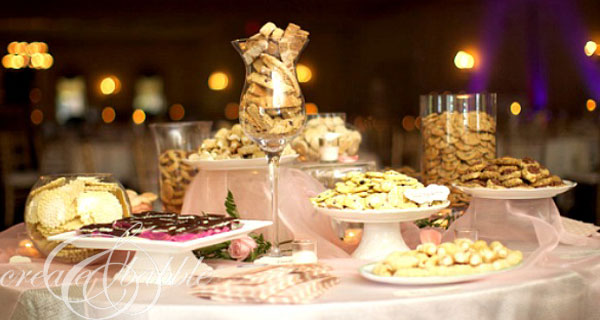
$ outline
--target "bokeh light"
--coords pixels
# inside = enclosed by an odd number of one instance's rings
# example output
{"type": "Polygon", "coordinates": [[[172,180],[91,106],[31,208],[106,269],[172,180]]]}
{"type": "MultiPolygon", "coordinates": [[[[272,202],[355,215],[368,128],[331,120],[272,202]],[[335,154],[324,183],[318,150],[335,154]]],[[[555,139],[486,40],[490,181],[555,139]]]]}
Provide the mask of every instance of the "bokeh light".
{"type": "Polygon", "coordinates": [[[133,113],[132,115],[132,119],[134,123],[138,125],[144,123],[144,122],[146,119],[146,115],[144,111],[140,109],[136,109],[133,113]]]}
{"type": "Polygon", "coordinates": [[[471,69],[474,67],[475,61],[474,57],[471,54],[461,50],[462,51],[458,51],[454,59],[454,63],[457,68],[460,69],[471,69]]]}
{"type": "Polygon", "coordinates": [[[224,90],[228,86],[229,82],[228,75],[223,72],[218,71],[211,73],[208,79],[208,85],[211,90],[220,91],[220,90],[224,90]]]}
{"type": "Polygon", "coordinates": [[[515,101],[516,102],[511,103],[510,108],[510,112],[514,115],[518,115],[520,114],[522,109],[520,103],[515,101]]]}
{"type": "Polygon", "coordinates": [[[309,82],[312,78],[312,70],[307,66],[303,64],[298,64],[296,68],[297,77],[299,82],[304,83],[309,82]]]}
{"type": "Polygon", "coordinates": [[[226,119],[230,120],[234,120],[238,118],[239,114],[239,104],[234,102],[231,102],[226,104],[224,112],[226,119]]]}
{"type": "Polygon", "coordinates": [[[593,41],[587,41],[584,47],[584,51],[587,56],[593,56],[597,49],[597,43],[593,41]]]}
{"type": "Polygon", "coordinates": [[[101,115],[103,122],[108,123],[106,124],[111,123],[115,120],[116,116],[116,114],[115,109],[109,106],[108,106],[104,108],[103,109],[101,115]]]}
{"type": "Polygon", "coordinates": [[[306,114],[309,115],[313,115],[318,113],[318,106],[314,103],[310,102],[305,104],[306,114]]]}
{"type": "Polygon", "coordinates": [[[33,109],[30,115],[30,119],[33,124],[36,125],[40,125],[43,121],[44,116],[42,111],[39,109],[33,109]]]}
{"type": "Polygon", "coordinates": [[[590,112],[594,111],[595,110],[597,105],[596,106],[596,101],[593,99],[588,99],[586,102],[586,109],[590,112]]]}
{"type": "Polygon", "coordinates": [[[183,119],[185,115],[185,111],[184,107],[180,104],[175,104],[171,105],[168,112],[169,114],[170,119],[174,121],[178,121],[183,119]]]}
{"type": "Polygon", "coordinates": [[[31,102],[35,104],[39,103],[41,101],[42,97],[42,93],[41,89],[37,88],[34,88],[30,90],[29,97],[31,102]]]}
{"type": "Polygon", "coordinates": [[[406,116],[404,116],[402,120],[402,125],[405,130],[410,132],[411,131],[415,129],[415,117],[408,115],[406,116]]]}
{"type": "Polygon", "coordinates": [[[102,94],[107,95],[115,94],[119,92],[120,90],[120,82],[118,78],[114,76],[109,76],[104,78],[103,78],[100,83],[100,89],[102,93],[102,94]]]}

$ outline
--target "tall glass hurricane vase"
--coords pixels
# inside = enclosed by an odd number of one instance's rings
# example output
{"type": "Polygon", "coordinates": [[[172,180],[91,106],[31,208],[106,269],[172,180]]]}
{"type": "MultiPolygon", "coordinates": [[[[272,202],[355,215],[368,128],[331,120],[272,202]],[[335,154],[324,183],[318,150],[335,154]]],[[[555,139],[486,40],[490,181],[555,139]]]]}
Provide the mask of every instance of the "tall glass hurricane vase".
{"type": "Polygon", "coordinates": [[[249,137],[254,140],[267,155],[271,190],[271,214],[273,222],[273,245],[269,256],[281,256],[278,205],[278,185],[280,156],[287,143],[302,131],[306,118],[303,96],[300,89],[296,74],[296,62],[301,51],[306,43],[307,39],[293,53],[281,51],[279,46],[269,52],[265,49],[260,53],[256,54],[262,46],[259,37],[233,41],[232,43],[243,59],[246,67],[246,79],[241,96],[239,118],[242,128],[249,137]]]}

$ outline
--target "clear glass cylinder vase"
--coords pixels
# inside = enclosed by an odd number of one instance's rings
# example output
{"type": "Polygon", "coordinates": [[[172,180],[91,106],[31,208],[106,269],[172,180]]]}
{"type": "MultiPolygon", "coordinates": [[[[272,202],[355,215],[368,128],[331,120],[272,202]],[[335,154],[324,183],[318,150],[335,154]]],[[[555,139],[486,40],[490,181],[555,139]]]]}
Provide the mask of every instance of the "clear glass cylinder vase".
{"type": "Polygon", "coordinates": [[[203,140],[209,138],[212,122],[208,121],[192,121],[188,122],[155,123],[150,125],[155,142],[158,155],[160,198],[165,210],[180,214],[186,189],[197,172],[197,170],[183,162],[191,153],[196,152],[201,145],[203,140]]]}
{"type": "MultiPolygon", "coordinates": [[[[428,184],[435,183],[450,186],[455,182],[474,164],[480,161],[490,160],[496,158],[496,120],[497,98],[495,93],[478,93],[474,94],[432,94],[420,96],[420,105],[422,149],[421,165],[424,183],[428,184]]],[[[468,204],[469,199],[467,195],[460,192],[456,189],[451,188],[452,192],[450,199],[453,206],[463,206],[468,204]]]]}

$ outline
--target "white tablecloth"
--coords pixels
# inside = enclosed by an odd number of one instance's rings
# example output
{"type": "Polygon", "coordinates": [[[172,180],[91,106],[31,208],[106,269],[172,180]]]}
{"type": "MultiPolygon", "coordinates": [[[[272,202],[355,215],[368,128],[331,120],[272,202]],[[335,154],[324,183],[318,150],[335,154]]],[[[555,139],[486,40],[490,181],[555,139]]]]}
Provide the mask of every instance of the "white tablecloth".
{"type": "MultiPolygon", "coordinates": [[[[197,298],[187,293],[187,287],[164,288],[157,303],[148,311],[137,316],[121,315],[114,319],[169,319],[296,319],[508,319],[600,319],[599,297],[590,295],[593,285],[597,291],[600,284],[571,271],[536,268],[521,271],[520,277],[529,279],[514,281],[514,274],[508,273],[477,282],[434,286],[395,286],[370,282],[359,276],[357,269],[364,262],[348,259],[337,259],[321,261],[334,267],[341,280],[339,285],[331,289],[314,303],[302,305],[242,305],[222,304],[197,298]]],[[[95,318],[115,312],[110,310],[103,312],[88,310],[87,316],[95,318]]],[[[147,301],[138,297],[139,301],[131,308],[135,311],[143,309],[147,301]]],[[[596,274],[595,279],[600,279],[600,265],[590,266],[589,271],[596,274]]],[[[145,292],[151,296],[153,291],[149,289],[145,292]]]]}

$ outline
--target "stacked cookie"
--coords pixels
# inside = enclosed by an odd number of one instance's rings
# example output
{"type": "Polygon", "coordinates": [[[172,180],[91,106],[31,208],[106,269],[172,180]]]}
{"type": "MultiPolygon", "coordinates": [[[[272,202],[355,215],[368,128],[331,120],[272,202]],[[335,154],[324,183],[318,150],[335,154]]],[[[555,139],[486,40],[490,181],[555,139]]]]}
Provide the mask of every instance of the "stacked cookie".
{"type": "Polygon", "coordinates": [[[299,131],[304,123],[305,117],[302,107],[304,102],[296,76],[295,69],[295,62],[300,52],[308,40],[309,33],[293,23],[288,24],[285,30],[279,28],[271,21],[262,26],[259,32],[246,40],[234,42],[240,50],[247,68],[247,84],[241,98],[240,120],[246,131],[257,137],[262,137],[269,139],[294,135],[299,131]]]}
{"type": "Polygon", "coordinates": [[[357,155],[362,138],[361,134],[356,130],[347,128],[345,121],[340,117],[336,116],[334,117],[317,117],[308,121],[302,133],[292,141],[292,146],[300,155],[300,161],[315,161],[320,159],[320,151],[319,138],[324,137],[328,132],[339,134],[339,155],[352,156],[357,155]]]}
{"type": "MultiPolygon", "coordinates": [[[[460,176],[465,174],[470,167],[482,159],[489,160],[496,157],[496,121],[494,117],[486,112],[474,111],[461,113],[454,111],[452,112],[432,113],[422,118],[422,126],[423,152],[422,159],[423,179],[426,184],[435,183],[449,186],[458,181],[460,176]]],[[[452,187],[449,199],[454,207],[466,206],[470,200],[469,196],[452,187]]]]}
{"type": "Polygon", "coordinates": [[[488,161],[480,161],[474,164],[461,178],[461,185],[469,187],[483,187],[496,189],[509,188],[537,188],[559,186],[564,184],[560,177],[551,174],[549,170],[536,161],[530,158],[525,158],[521,159],[510,157],[503,157],[488,161]]]}
{"type": "Polygon", "coordinates": [[[416,250],[392,253],[383,261],[375,265],[373,273],[380,276],[411,277],[449,276],[466,275],[500,270],[512,267],[520,263],[523,257],[522,252],[515,250],[510,250],[498,241],[494,241],[489,244],[482,240],[474,241],[462,238],[451,242],[447,242],[437,245],[430,243],[425,243],[418,246],[416,250]]]}
{"type": "MultiPolygon", "coordinates": [[[[189,155],[188,159],[193,161],[200,160],[215,160],[238,159],[252,159],[265,157],[266,155],[255,142],[250,139],[243,131],[241,125],[237,124],[230,129],[222,128],[216,132],[214,137],[209,139],[205,139],[197,152],[189,155]]],[[[287,144],[283,151],[283,155],[288,155],[295,154],[294,150],[287,144]]]]}
{"type": "Polygon", "coordinates": [[[180,213],[186,189],[197,172],[197,170],[182,161],[188,157],[188,152],[184,150],[174,149],[170,149],[161,153],[159,157],[159,171],[160,193],[160,198],[164,206],[165,210],[173,212],[180,213]]]}
{"type": "MultiPolygon", "coordinates": [[[[420,205],[404,196],[404,191],[408,189],[419,189],[425,187],[419,181],[415,179],[392,170],[382,172],[351,172],[345,175],[342,182],[336,183],[335,188],[324,191],[316,197],[310,199],[314,206],[328,208],[358,210],[375,210],[398,209],[416,208],[420,206],[429,206],[426,204],[420,205]]],[[[433,205],[438,204],[434,201],[433,205]]]]}

